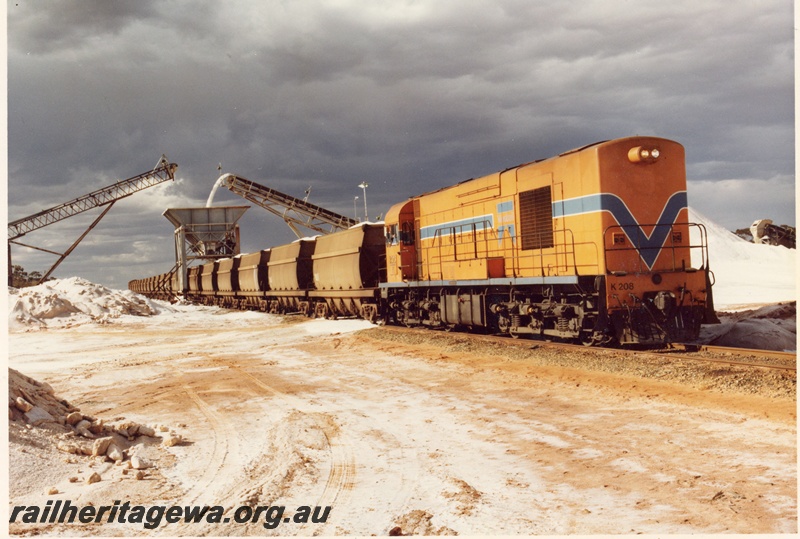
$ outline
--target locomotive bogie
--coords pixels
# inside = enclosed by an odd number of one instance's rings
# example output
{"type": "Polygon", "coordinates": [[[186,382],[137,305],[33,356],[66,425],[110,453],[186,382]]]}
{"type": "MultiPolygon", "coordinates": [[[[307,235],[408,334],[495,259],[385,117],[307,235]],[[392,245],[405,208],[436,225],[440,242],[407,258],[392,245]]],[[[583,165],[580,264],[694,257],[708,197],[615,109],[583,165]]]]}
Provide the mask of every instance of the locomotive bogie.
{"type": "Polygon", "coordinates": [[[403,325],[412,326],[416,325],[447,329],[462,328],[509,335],[513,337],[528,336],[574,340],[584,342],[607,343],[611,339],[601,334],[595,334],[600,311],[600,296],[594,289],[593,279],[581,279],[584,288],[575,284],[561,284],[481,287],[477,286],[432,288],[422,287],[394,288],[389,293],[387,303],[394,321],[403,325]]]}

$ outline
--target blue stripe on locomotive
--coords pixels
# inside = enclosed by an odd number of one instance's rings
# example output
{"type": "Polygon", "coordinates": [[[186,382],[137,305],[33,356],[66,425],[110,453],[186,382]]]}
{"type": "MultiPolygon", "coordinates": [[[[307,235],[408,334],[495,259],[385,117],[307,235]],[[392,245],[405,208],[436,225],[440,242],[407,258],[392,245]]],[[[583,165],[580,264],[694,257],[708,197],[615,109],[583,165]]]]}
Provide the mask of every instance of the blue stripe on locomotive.
{"type": "Polygon", "coordinates": [[[474,225],[476,231],[494,228],[494,216],[489,214],[472,218],[461,219],[433,225],[425,226],[420,229],[420,240],[435,238],[438,231],[440,236],[446,236],[450,234],[452,229],[456,229],[456,236],[465,232],[464,227],[468,227],[466,232],[472,232],[472,225],[474,225]]]}

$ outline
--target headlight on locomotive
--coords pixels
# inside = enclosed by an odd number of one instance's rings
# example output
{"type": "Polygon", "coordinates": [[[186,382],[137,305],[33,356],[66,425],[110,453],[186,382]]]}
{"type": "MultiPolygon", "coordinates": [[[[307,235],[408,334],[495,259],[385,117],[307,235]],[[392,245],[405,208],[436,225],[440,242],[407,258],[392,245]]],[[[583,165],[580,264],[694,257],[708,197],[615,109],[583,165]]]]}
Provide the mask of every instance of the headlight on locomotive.
{"type": "Polygon", "coordinates": [[[631,148],[628,153],[628,159],[633,163],[653,163],[660,157],[660,150],[657,148],[649,148],[638,146],[637,147],[631,148]]]}

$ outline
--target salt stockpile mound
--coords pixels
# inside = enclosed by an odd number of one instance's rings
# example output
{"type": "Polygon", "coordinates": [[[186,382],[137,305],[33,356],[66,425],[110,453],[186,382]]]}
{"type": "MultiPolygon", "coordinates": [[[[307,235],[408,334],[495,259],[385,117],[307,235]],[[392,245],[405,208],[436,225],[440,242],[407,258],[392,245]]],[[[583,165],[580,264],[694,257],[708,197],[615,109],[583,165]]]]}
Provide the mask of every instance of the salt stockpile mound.
{"type": "MultiPolygon", "coordinates": [[[[699,342],[723,346],[792,351],[796,349],[796,250],[781,247],[751,243],[737,236],[690,208],[690,221],[702,223],[708,232],[709,263],[714,276],[713,299],[721,324],[703,326],[699,342]]],[[[699,237],[692,235],[693,244],[699,242],[699,237]]]]}
{"type": "Polygon", "coordinates": [[[114,290],[77,277],[51,281],[35,286],[22,289],[9,288],[9,329],[40,329],[48,327],[68,327],[85,323],[107,323],[112,319],[125,315],[142,316],[151,316],[170,309],[165,303],[152,301],[140,295],[127,290],[114,290]]]}
{"type": "MultiPolygon", "coordinates": [[[[689,221],[702,223],[708,232],[709,262],[715,279],[713,289],[715,308],[720,311],[751,309],[765,305],[796,300],[796,250],[783,247],[751,243],[739,237],[690,208],[689,213],[689,221]]],[[[692,244],[699,242],[699,237],[695,237],[693,229],[692,244]]]]}

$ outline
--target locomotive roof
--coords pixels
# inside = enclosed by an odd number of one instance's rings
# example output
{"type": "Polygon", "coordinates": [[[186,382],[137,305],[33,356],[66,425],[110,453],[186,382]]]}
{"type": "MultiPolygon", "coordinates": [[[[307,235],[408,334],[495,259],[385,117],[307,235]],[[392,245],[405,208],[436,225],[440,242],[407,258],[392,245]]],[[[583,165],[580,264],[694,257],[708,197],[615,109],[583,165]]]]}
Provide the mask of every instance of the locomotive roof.
{"type": "MultiPolygon", "coordinates": [[[[609,140],[603,140],[570,150],[564,152],[557,155],[522,163],[505,169],[499,172],[501,174],[511,170],[563,156],[582,151],[591,147],[609,142],[609,140]]],[[[455,184],[446,186],[430,191],[409,197],[409,200],[448,189],[457,185],[461,185],[479,178],[475,178],[473,177],[459,182],[455,184]]]]}

